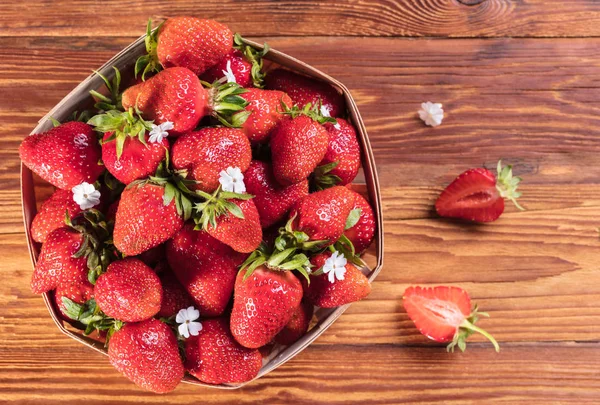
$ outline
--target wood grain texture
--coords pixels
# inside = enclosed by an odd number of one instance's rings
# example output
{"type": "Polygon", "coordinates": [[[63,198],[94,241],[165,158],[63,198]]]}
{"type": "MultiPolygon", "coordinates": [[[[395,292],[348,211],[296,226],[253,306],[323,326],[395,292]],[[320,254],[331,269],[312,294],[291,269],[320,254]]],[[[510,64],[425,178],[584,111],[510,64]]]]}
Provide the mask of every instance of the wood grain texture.
{"type": "Polygon", "coordinates": [[[600,35],[600,26],[596,23],[600,17],[600,4],[594,0],[346,0],[314,1],[310,0],[278,1],[235,0],[173,1],[148,0],[143,2],[76,0],[53,0],[51,4],[44,0],[30,0],[19,3],[18,8],[11,0],[0,3],[0,36],[78,36],[105,37],[138,36],[143,34],[147,19],[160,20],[170,16],[189,15],[220,20],[235,30],[249,36],[308,36],[323,35],[428,37],[587,37],[600,35]]]}

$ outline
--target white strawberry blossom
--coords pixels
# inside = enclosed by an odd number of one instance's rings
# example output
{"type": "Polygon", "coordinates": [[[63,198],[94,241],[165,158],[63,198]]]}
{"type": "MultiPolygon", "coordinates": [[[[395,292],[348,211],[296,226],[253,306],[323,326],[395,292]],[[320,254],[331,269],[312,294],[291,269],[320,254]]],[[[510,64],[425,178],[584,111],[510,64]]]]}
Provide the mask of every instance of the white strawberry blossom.
{"type": "Polygon", "coordinates": [[[239,194],[242,194],[246,192],[246,189],[244,181],[244,176],[239,167],[228,167],[225,171],[221,171],[219,181],[222,187],[222,190],[239,194]]]}
{"type": "Polygon", "coordinates": [[[237,83],[236,78],[232,70],[231,65],[231,60],[228,60],[227,63],[226,70],[222,70],[222,72],[227,79],[227,82],[230,83],[237,83]]]}
{"type": "Polygon", "coordinates": [[[336,251],[326,260],[323,266],[323,273],[327,274],[329,282],[333,284],[336,280],[343,280],[346,272],[346,268],[347,260],[344,255],[336,251]]]}
{"type": "Polygon", "coordinates": [[[99,204],[101,195],[100,191],[95,189],[94,185],[86,182],[84,182],[72,188],[73,196],[73,200],[79,205],[82,210],[85,210],[93,207],[99,204]]]}
{"type": "Polygon", "coordinates": [[[168,131],[174,128],[173,122],[167,121],[158,125],[152,124],[152,128],[149,134],[149,143],[160,143],[169,135],[168,131]]]}
{"type": "Polygon", "coordinates": [[[175,321],[180,324],[178,327],[179,334],[187,338],[191,336],[197,336],[202,329],[202,324],[196,321],[200,316],[200,312],[192,306],[182,309],[177,313],[175,321]]]}
{"type": "Polygon", "coordinates": [[[323,117],[331,117],[330,111],[330,107],[325,105],[321,105],[320,108],[320,112],[323,117]]]}
{"type": "Polygon", "coordinates": [[[421,110],[419,110],[419,115],[420,119],[424,121],[426,125],[430,126],[435,127],[441,124],[444,117],[444,111],[441,103],[433,103],[429,101],[421,104],[421,110]]]}

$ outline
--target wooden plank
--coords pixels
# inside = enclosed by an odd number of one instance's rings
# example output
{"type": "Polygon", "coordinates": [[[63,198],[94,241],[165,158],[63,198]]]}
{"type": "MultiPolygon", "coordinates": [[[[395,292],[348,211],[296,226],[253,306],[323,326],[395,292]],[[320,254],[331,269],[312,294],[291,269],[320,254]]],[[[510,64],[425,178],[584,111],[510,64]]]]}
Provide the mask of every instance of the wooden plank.
{"type": "Polygon", "coordinates": [[[26,0],[17,4],[9,1],[0,3],[0,36],[86,36],[95,37],[118,36],[138,36],[143,33],[148,17],[159,20],[168,16],[187,15],[216,19],[249,36],[310,36],[321,35],[433,37],[492,37],[505,36],[528,37],[588,37],[600,35],[600,28],[597,22],[600,17],[600,5],[595,0],[530,0],[526,1],[508,0],[383,0],[317,1],[307,0],[285,1],[265,1],[205,0],[202,5],[190,0],[171,2],[155,0],[136,2],[82,0],[75,3],[65,0],[54,0],[51,7],[43,0],[26,0]]]}

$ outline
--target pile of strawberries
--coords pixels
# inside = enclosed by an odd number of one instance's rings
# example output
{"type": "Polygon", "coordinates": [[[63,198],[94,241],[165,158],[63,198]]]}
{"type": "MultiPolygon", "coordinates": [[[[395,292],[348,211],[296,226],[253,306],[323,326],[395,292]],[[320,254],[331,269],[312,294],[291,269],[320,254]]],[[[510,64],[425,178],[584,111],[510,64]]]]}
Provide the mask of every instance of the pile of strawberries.
{"type": "Polygon", "coordinates": [[[269,48],[260,51],[244,44],[240,37],[218,22],[187,17],[169,18],[153,33],[148,24],[147,51],[135,64],[133,83],[121,93],[121,73],[115,68],[113,80],[105,79],[107,91],[92,91],[95,107],[44,133],[28,136],[19,147],[23,164],[58,189],[41,207],[31,226],[31,236],[43,246],[30,284],[33,293],[51,292],[65,321],[106,341],[111,364],[137,385],[160,394],[174,389],[187,372],[208,384],[239,383],[256,377],[273,343],[289,345],[301,338],[309,328],[315,306],[329,308],[360,300],[370,293],[370,284],[361,271],[361,254],[370,246],[376,227],[370,202],[348,187],[357,175],[361,161],[360,147],[342,95],[329,85],[281,68],[264,69],[262,58],[269,48]]]}

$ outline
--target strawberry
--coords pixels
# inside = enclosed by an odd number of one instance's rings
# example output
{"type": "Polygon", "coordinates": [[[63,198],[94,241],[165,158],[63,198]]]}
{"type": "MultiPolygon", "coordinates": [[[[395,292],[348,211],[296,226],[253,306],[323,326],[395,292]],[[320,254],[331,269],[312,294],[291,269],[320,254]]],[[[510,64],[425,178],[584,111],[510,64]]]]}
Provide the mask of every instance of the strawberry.
{"type": "Polygon", "coordinates": [[[147,54],[140,57],[136,63],[135,70],[135,75],[143,71],[142,78],[149,72],[160,70],[159,64],[166,69],[174,66],[187,68],[198,76],[219,62],[233,49],[233,34],[228,27],[216,21],[191,17],[174,17],[164,21],[154,33],[151,28],[151,21],[148,21],[146,43],[147,54]]]}
{"type": "Polygon", "coordinates": [[[141,183],[133,183],[123,191],[116,215],[113,238],[115,247],[127,256],[134,256],[161,244],[172,237],[183,225],[184,221],[177,208],[175,199],[164,205],[165,193],[165,188],[159,185],[146,182],[141,183]]]}
{"type": "Polygon", "coordinates": [[[328,123],[324,125],[329,135],[329,142],[326,154],[315,171],[315,180],[319,189],[326,188],[336,184],[343,185],[349,184],[354,180],[358,173],[361,163],[361,159],[360,148],[354,127],[346,120],[338,118],[336,124],[328,123]]]}
{"type": "Polygon", "coordinates": [[[62,190],[58,189],[42,204],[39,211],[32,221],[31,228],[31,234],[33,239],[38,242],[43,243],[51,232],[57,229],[65,226],[65,211],[72,219],[82,212],[80,207],[73,199],[73,193],[69,190],[62,190]]]}
{"type": "Polygon", "coordinates": [[[274,173],[278,182],[283,185],[295,184],[304,180],[312,173],[324,157],[327,150],[329,137],[327,131],[321,124],[331,119],[320,116],[316,109],[312,109],[308,103],[303,110],[296,109],[285,111],[290,116],[281,119],[271,133],[271,147],[274,173]]]}
{"type": "Polygon", "coordinates": [[[166,243],[166,252],[169,265],[182,285],[192,298],[203,316],[218,316],[223,313],[232,295],[237,271],[233,250],[204,231],[195,231],[192,224],[187,224],[166,243]]]}
{"type": "Polygon", "coordinates": [[[343,96],[335,88],[328,84],[309,77],[298,74],[282,68],[278,68],[268,73],[265,80],[266,88],[270,89],[283,91],[288,94],[293,101],[295,105],[303,106],[309,103],[319,106],[324,115],[334,117],[342,116],[346,114],[346,104],[343,96]]]}
{"type": "Polygon", "coordinates": [[[360,194],[353,191],[352,192],[355,196],[354,205],[351,211],[358,212],[358,216],[356,221],[354,224],[346,222],[346,229],[343,234],[348,238],[353,245],[356,253],[359,254],[364,252],[370,245],[374,236],[376,228],[376,224],[373,211],[368,201],[360,194]]]}
{"type": "Polygon", "coordinates": [[[160,274],[160,278],[163,290],[163,297],[161,306],[157,316],[167,318],[176,315],[181,308],[186,308],[194,305],[194,302],[186,290],[177,279],[174,273],[165,265],[163,265],[166,269],[160,274]]]}
{"type": "Polygon", "coordinates": [[[287,345],[291,345],[301,338],[307,331],[311,320],[313,316],[314,306],[304,299],[294,313],[291,319],[275,338],[275,341],[280,344],[287,345]]]}
{"type": "Polygon", "coordinates": [[[358,268],[352,264],[346,261],[343,255],[337,253],[326,252],[315,256],[310,260],[317,270],[310,276],[310,283],[305,291],[305,297],[313,305],[325,308],[330,308],[343,305],[363,299],[370,293],[371,287],[368,280],[358,268]]]}
{"type": "Polygon", "coordinates": [[[136,257],[143,262],[149,267],[154,268],[166,258],[165,247],[165,243],[157,246],[143,252],[136,257]]]}
{"type": "Polygon", "coordinates": [[[229,167],[238,167],[243,173],[248,167],[251,160],[251,148],[248,139],[241,130],[223,127],[214,128],[204,128],[199,131],[189,133],[178,138],[172,148],[172,165],[177,170],[187,169],[188,173],[188,179],[197,180],[198,184],[192,187],[210,194],[219,187],[219,173],[229,167]]]}
{"type": "Polygon", "coordinates": [[[234,291],[234,302],[231,317],[231,331],[238,343],[249,348],[258,348],[270,342],[289,322],[299,305],[302,297],[302,285],[296,276],[291,271],[281,271],[282,269],[275,266],[258,265],[254,270],[250,266],[251,271],[240,271],[236,279],[234,291]]]}
{"type": "Polygon", "coordinates": [[[472,333],[479,332],[491,341],[495,349],[499,352],[499,346],[493,337],[488,333],[475,325],[479,316],[489,317],[487,313],[479,312],[476,305],[471,310],[471,301],[467,292],[461,288],[444,286],[423,288],[423,287],[408,287],[403,296],[403,303],[408,315],[422,334],[437,342],[450,342],[447,347],[448,351],[453,351],[456,345],[463,352],[466,347],[466,340],[472,333]]]}
{"type": "Polygon", "coordinates": [[[31,135],[25,138],[21,144],[19,150],[20,157],[25,165],[42,178],[60,189],[70,190],[75,186],[84,182],[94,183],[103,171],[103,166],[98,163],[100,159],[101,151],[95,135],[91,127],[84,123],[73,121],[55,127],[44,133],[31,135]]]}
{"type": "Polygon", "coordinates": [[[179,354],[177,339],[172,330],[164,323],[155,319],[148,320],[136,323],[129,323],[113,334],[109,343],[108,354],[110,363],[119,371],[138,386],[156,393],[165,393],[174,390],[184,376],[183,364],[179,354]]]}
{"type": "Polygon", "coordinates": [[[267,141],[270,133],[284,116],[282,106],[283,102],[288,108],[292,108],[292,102],[288,95],[279,91],[256,89],[247,89],[246,93],[239,95],[249,103],[245,108],[250,114],[244,123],[242,129],[250,141],[254,143],[261,143],[267,141]]]}
{"type": "Polygon", "coordinates": [[[244,174],[244,180],[247,192],[255,196],[253,200],[259,213],[261,226],[266,229],[284,218],[296,201],[297,201],[308,195],[309,189],[307,180],[285,187],[280,185],[275,179],[271,164],[254,160],[244,174]]]}
{"type": "Polygon", "coordinates": [[[95,283],[94,294],[97,304],[106,315],[125,322],[139,322],[150,318],[157,314],[161,307],[163,292],[159,277],[146,265],[140,260],[133,258],[128,258],[114,262],[109,265],[106,273],[100,275],[95,283]]]}
{"type": "Polygon", "coordinates": [[[493,222],[504,212],[504,198],[508,199],[514,203],[518,209],[524,210],[515,200],[522,195],[517,189],[522,178],[512,176],[512,166],[506,166],[502,169],[501,162],[498,162],[497,170],[498,176],[497,180],[491,171],[483,168],[471,169],[461,174],[442,192],[435,204],[436,212],[443,217],[458,218],[478,222],[493,222]]]}
{"type": "Polygon", "coordinates": [[[258,350],[242,347],[231,335],[228,319],[218,318],[203,321],[199,335],[186,339],[185,346],[186,360],[184,364],[186,370],[201,381],[209,384],[240,383],[251,380],[256,377],[262,366],[262,356],[258,350]]]}
{"type": "Polygon", "coordinates": [[[56,306],[59,310],[62,320],[69,321],[73,320],[69,316],[62,298],[66,298],[78,304],[83,304],[93,297],[93,285],[86,280],[85,280],[80,283],[59,285],[54,292],[54,299],[56,306]]]}

